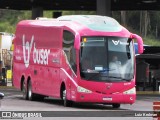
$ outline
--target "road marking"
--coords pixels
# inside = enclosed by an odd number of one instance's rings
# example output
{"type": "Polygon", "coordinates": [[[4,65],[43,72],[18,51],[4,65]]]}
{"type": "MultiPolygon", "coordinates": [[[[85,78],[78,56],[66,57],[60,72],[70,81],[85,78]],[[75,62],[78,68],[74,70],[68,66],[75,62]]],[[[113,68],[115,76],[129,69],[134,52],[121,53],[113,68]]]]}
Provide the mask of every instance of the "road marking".
{"type": "Polygon", "coordinates": [[[22,97],[22,95],[7,95],[9,96],[4,96],[4,99],[13,98],[18,97],[22,97]]]}

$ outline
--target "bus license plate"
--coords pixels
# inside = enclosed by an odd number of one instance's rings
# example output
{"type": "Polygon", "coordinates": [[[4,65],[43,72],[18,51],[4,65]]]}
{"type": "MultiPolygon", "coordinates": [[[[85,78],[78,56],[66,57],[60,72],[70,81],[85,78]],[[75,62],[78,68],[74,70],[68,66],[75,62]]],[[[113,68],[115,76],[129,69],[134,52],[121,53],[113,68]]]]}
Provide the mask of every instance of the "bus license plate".
{"type": "Polygon", "coordinates": [[[106,101],[112,101],[112,97],[104,97],[103,100],[106,101]]]}

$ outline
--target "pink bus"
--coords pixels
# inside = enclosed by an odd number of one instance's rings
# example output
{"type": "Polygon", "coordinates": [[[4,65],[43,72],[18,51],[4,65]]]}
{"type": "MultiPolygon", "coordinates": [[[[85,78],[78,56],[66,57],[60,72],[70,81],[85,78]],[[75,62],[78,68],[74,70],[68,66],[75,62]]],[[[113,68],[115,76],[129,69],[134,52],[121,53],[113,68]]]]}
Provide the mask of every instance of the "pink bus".
{"type": "Polygon", "coordinates": [[[121,104],[133,104],[136,98],[135,79],[136,68],[135,70],[134,38],[138,42],[139,54],[143,53],[143,42],[140,36],[131,33],[112,18],[104,16],[92,15],[73,15],[71,16],[63,16],[56,19],[29,20],[25,20],[18,23],[16,30],[14,42],[13,67],[13,82],[14,86],[22,91],[24,99],[34,100],[35,99],[42,99],[49,96],[56,98],[61,98],[64,102],[64,106],[71,106],[73,102],[80,103],[95,103],[110,104],[115,108],[119,108],[121,104]]]}

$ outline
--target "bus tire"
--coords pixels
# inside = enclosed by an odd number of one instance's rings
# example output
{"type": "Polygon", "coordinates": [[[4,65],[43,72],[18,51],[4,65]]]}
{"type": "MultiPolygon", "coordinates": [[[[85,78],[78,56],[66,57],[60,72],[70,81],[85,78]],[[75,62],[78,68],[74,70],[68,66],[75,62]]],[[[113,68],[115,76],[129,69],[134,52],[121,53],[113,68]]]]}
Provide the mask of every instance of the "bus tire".
{"type": "Polygon", "coordinates": [[[69,100],[67,100],[66,88],[65,90],[64,88],[63,93],[63,97],[62,95],[63,99],[63,102],[65,107],[71,107],[73,104],[73,102],[69,100]]]}
{"type": "Polygon", "coordinates": [[[23,98],[26,100],[28,100],[28,97],[27,88],[24,80],[22,83],[22,88],[23,98]]]}
{"type": "Polygon", "coordinates": [[[115,108],[120,108],[120,104],[112,104],[112,107],[115,108]]]}
{"type": "Polygon", "coordinates": [[[28,85],[28,90],[27,88],[28,92],[27,90],[28,95],[28,99],[31,101],[35,100],[35,95],[32,91],[32,85],[31,80],[29,80],[28,85]]]}

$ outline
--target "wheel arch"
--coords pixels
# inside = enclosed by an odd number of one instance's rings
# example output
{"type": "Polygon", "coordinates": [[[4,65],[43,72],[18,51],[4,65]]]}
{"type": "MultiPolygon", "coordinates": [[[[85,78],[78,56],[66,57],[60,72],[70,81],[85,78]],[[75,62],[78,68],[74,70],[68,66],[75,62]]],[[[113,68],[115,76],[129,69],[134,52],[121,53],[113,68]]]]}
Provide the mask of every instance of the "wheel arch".
{"type": "Polygon", "coordinates": [[[21,81],[21,88],[20,86],[22,92],[23,87],[23,83],[25,80],[24,74],[23,76],[22,74],[21,81]]]}
{"type": "Polygon", "coordinates": [[[60,94],[60,98],[63,99],[63,91],[66,87],[64,82],[61,83],[60,94]]]}

